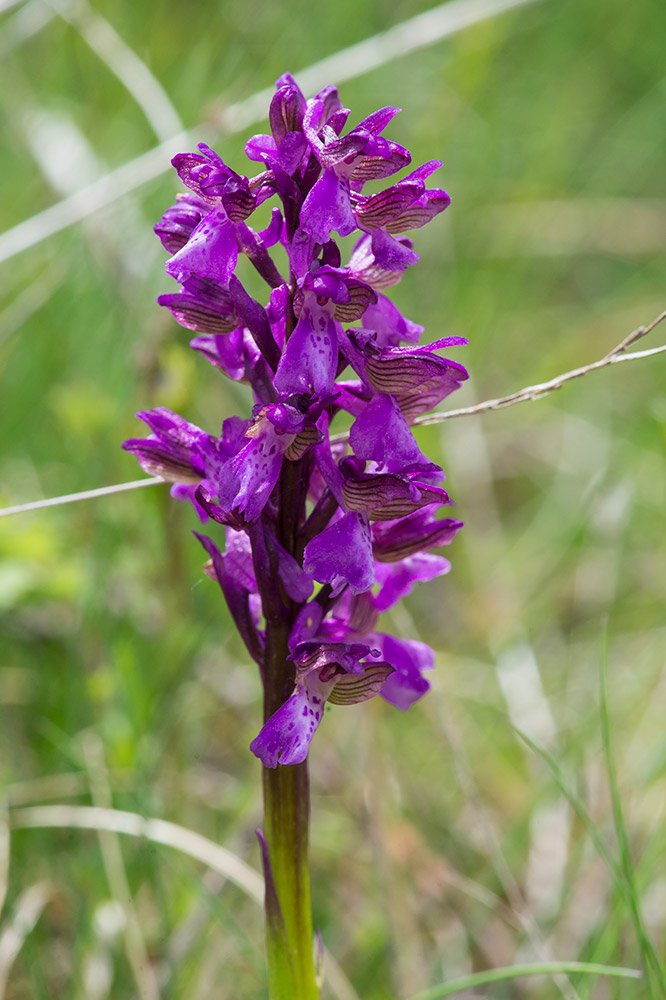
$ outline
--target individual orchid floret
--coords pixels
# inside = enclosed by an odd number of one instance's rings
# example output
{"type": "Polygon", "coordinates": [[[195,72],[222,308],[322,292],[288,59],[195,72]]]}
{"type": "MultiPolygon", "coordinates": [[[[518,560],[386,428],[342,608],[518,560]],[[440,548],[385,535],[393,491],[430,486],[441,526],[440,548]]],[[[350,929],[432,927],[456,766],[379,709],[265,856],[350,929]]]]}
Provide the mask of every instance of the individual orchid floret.
{"type": "Polygon", "coordinates": [[[375,560],[388,563],[397,562],[419,552],[449,544],[463,526],[463,522],[451,518],[437,519],[434,507],[425,507],[408,516],[392,522],[377,523],[372,526],[373,553],[375,560]]]}
{"type": "Polygon", "coordinates": [[[223,285],[227,284],[236,267],[238,252],[236,228],[244,225],[245,220],[250,216],[263,196],[268,196],[271,192],[266,190],[259,198],[252,189],[249,181],[228,168],[217,154],[205,144],[199,144],[200,154],[178,154],[172,161],[181,179],[209,209],[193,231],[187,243],[174,253],[166,265],[167,273],[182,283],[192,277],[214,279],[223,285]]]}
{"type": "MultiPolygon", "coordinates": [[[[308,638],[310,645],[322,640],[334,644],[366,644],[376,650],[393,669],[379,691],[382,698],[402,710],[406,710],[426,693],[431,685],[423,674],[434,667],[434,651],[427,645],[416,640],[396,638],[377,630],[377,621],[379,613],[375,596],[369,591],[355,595],[346,590],[336,601],[332,615],[323,620],[314,602],[310,602],[294,625],[290,646],[293,650],[292,639],[297,642],[300,635],[316,636],[315,640],[308,638]]],[[[333,703],[338,692],[327,699],[333,703]]]]}
{"type": "Polygon", "coordinates": [[[126,440],[121,447],[135,455],[142,469],[150,475],[159,476],[168,481],[179,483],[199,483],[206,475],[202,457],[197,447],[200,443],[212,440],[208,434],[165,407],[161,407],[148,411],[140,411],[135,415],[149,425],[152,432],[147,438],[126,440]]]}
{"type": "Polygon", "coordinates": [[[210,204],[192,192],[178,194],[176,203],[170,207],[155,226],[154,231],[170,255],[177,253],[190,240],[192,234],[204,217],[210,210],[210,204]]]}
{"type": "Polygon", "coordinates": [[[379,346],[376,333],[369,330],[349,329],[341,344],[343,351],[354,368],[375,392],[389,394],[396,397],[403,413],[406,408],[411,416],[414,410],[425,413],[423,397],[436,396],[438,401],[455,391],[468,376],[466,369],[458,363],[441,357],[434,352],[445,347],[465,345],[469,342],[465,338],[453,337],[444,338],[424,347],[379,346]]]}
{"type": "Polygon", "coordinates": [[[323,718],[324,706],[327,700],[337,704],[355,704],[367,700],[380,692],[394,668],[386,661],[372,662],[380,655],[379,651],[364,644],[322,643],[311,642],[298,647],[292,655],[295,662],[296,684],[292,695],[268,720],[249,747],[267,768],[300,763],[306,758],[310,743],[323,718]]]}
{"type": "Polygon", "coordinates": [[[303,129],[309,145],[324,170],[306,197],[301,213],[301,225],[319,243],[325,243],[333,230],[341,236],[347,236],[358,227],[352,207],[351,186],[354,181],[359,187],[367,180],[385,177],[399,170],[411,161],[408,150],[378,135],[400,109],[387,107],[366,118],[352,131],[341,137],[339,133],[348,114],[347,110],[339,111],[326,122],[322,123],[324,108],[322,99],[309,102],[303,123],[303,129]]]}
{"type": "Polygon", "coordinates": [[[450,504],[451,500],[445,490],[416,480],[418,470],[401,474],[379,473],[367,473],[358,471],[358,462],[346,458],[340,465],[345,476],[342,492],[345,508],[350,511],[365,512],[372,521],[392,521],[406,516],[423,507],[450,504]]]}
{"type": "Polygon", "coordinates": [[[365,406],[352,425],[350,432],[350,443],[355,455],[360,458],[377,463],[377,467],[392,472],[398,472],[406,466],[422,463],[427,465],[427,460],[422,454],[396,400],[391,395],[377,393],[365,406]]]}
{"type": "Polygon", "coordinates": [[[301,449],[296,442],[301,434],[305,434],[308,445],[316,440],[308,430],[313,423],[298,409],[286,401],[257,408],[253,421],[244,434],[249,442],[220,469],[217,487],[217,493],[221,507],[242,512],[249,523],[256,520],[266,504],[277,481],[284,457],[289,457],[289,451],[294,444],[299,458],[301,449]]]}
{"type": "Polygon", "coordinates": [[[180,293],[162,295],[158,297],[158,304],[169,309],[179,324],[185,328],[209,335],[230,333],[241,326],[242,318],[236,302],[228,289],[210,278],[200,278],[192,277],[183,281],[183,287],[180,293]]]}
{"type": "Polygon", "coordinates": [[[380,649],[383,656],[390,660],[394,670],[383,685],[381,693],[382,698],[403,711],[408,709],[430,689],[430,683],[424,676],[424,672],[432,670],[435,664],[434,650],[426,644],[418,640],[397,638],[386,634],[375,633],[373,637],[380,649]]]}
{"type": "MultiPolygon", "coordinates": [[[[367,232],[361,238],[356,245],[349,261],[349,269],[354,275],[377,291],[385,291],[392,287],[400,281],[404,273],[404,268],[387,269],[379,266],[372,251],[372,236],[367,232]]],[[[397,240],[408,251],[412,251],[413,241],[407,237],[403,236],[397,240]]]]}
{"type": "Polygon", "coordinates": [[[399,234],[424,226],[450,205],[450,197],[443,189],[425,189],[425,178],[441,166],[441,161],[430,161],[391,187],[371,196],[355,195],[353,208],[358,227],[370,234],[372,250],[376,265],[386,270],[403,269],[418,262],[419,256],[395,236],[399,234]]]}
{"type": "Polygon", "coordinates": [[[330,396],[334,392],[338,363],[340,323],[352,321],[362,316],[368,305],[376,301],[377,295],[371,288],[341,269],[323,265],[306,274],[299,282],[294,298],[294,310],[299,319],[285,347],[276,372],[275,385],[280,393],[312,391],[318,397],[330,396]]]}

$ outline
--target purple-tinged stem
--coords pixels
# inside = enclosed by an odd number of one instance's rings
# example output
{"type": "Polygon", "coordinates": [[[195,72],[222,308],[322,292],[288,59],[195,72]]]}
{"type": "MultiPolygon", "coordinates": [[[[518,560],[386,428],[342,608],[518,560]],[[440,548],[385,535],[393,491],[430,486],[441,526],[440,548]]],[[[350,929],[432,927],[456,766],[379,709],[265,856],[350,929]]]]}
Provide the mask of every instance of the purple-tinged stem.
{"type": "MultiPolygon", "coordinates": [[[[308,769],[306,761],[300,764],[263,769],[264,831],[271,878],[271,891],[266,893],[266,934],[270,1000],[317,1000],[319,995],[314,968],[308,851],[310,802],[308,769]]],[[[263,672],[264,694],[264,722],[276,712],[293,691],[295,670],[293,662],[289,659],[289,637],[296,611],[291,601],[280,591],[276,572],[263,573],[262,598],[266,623],[266,643],[263,672]]],[[[297,531],[304,515],[306,475],[304,461],[284,463],[280,478],[277,532],[280,543],[290,552],[294,550],[297,531]]],[[[258,553],[258,546],[253,542],[254,551],[258,553]]]]}

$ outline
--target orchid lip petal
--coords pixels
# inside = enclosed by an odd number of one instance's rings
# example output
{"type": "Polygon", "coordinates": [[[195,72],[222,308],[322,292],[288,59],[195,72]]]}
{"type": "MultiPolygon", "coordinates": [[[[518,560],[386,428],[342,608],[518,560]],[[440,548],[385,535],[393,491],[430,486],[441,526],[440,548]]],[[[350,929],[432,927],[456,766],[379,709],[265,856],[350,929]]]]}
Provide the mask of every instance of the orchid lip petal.
{"type": "Polygon", "coordinates": [[[284,766],[301,763],[306,759],[311,741],[323,718],[325,700],[336,681],[323,684],[315,674],[306,679],[305,683],[297,686],[292,694],[287,700],[266,722],[258,735],[250,745],[251,751],[261,760],[265,767],[273,768],[280,764],[284,766]]]}

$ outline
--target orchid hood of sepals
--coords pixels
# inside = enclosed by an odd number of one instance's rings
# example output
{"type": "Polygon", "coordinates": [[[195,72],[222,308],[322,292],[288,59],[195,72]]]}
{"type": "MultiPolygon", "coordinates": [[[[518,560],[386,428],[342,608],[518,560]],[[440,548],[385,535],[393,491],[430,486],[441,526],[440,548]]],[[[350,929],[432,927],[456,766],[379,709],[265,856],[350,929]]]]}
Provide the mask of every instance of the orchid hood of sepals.
{"type": "Polygon", "coordinates": [[[449,572],[450,562],[435,550],[451,543],[463,522],[441,515],[440,507],[452,505],[442,468],[422,452],[414,421],[457,389],[469,376],[459,360],[443,356],[468,344],[457,332],[439,328],[430,344],[420,344],[423,326],[403,316],[388,294],[419,260],[418,245],[409,234],[436,219],[451,203],[447,192],[429,183],[441,161],[411,166],[411,153],[390,136],[399,109],[388,104],[358,121],[342,103],[335,87],[327,86],[309,100],[287,72],[278,79],[268,113],[269,132],[249,137],[244,150],[253,169],[233,168],[205,143],[172,159],[184,189],[154,228],[167,254],[166,273],[178,283],[157,299],[181,327],[195,334],[189,346],[248,396],[241,416],[227,416],[218,437],[162,407],[138,413],[151,433],[124,442],[145,472],[170,480],[174,497],[190,501],[211,535],[196,534],[207,555],[206,574],[219,584],[239,634],[259,668],[265,695],[265,723],[250,747],[267,768],[303,762],[327,705],[350,705],[378,696],[404,710],[429,690],[426,673],[434,666],[434,652],[415,637],[397,638],[381,631],[381,615],[417,588],[449,572]],[[339,238],[356,234],[351,253],[339,238]]]}

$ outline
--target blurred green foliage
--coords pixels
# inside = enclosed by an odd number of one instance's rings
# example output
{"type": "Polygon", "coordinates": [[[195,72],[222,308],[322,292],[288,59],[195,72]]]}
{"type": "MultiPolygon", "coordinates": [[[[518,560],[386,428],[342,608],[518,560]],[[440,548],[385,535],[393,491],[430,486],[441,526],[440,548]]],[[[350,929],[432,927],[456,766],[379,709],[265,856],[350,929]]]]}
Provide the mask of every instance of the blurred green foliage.
{"type": "MultiPolygon", "coordinates": [[[[440,455],[466,528],[451,548],[452,575],[416,591],[395,614],[389,628],[429,641],[439,652],[433,693],[405,716],[380,703],[330,711],[312,752],[314,920],[363,1000],[403,996],[465,972],[544,956],[640,966],[641,956],[625,901],[546,767],[515,737],[515,724],[552,752],[612,851],[616,851],[598,713],[602,618],[609,618],[609,706],[635,877],[648,930],[664,958],[664,669],[666,360],[657,357],[588,376],[544,400],[421,430],[424,451],[440,455]]],[[[489,20],[347,83],[340,90],[354,122],[384,103],[403,107],[390,132],[420,160],[441,157],[453,207],[415,240],[423,259],[394,291],[400,308],[434,337],[464,333],[471,346],[458,354],[474,377],[451,405],[503,394],[596,359],[663,309],[666,220],[664,103],[666,6],[658,0],[547,0],[489,20]]],[[[11,808],[49,802],[90,803],[96,780],[106,782],[114,807],[173,820],[259,864],[253,831],[260,820],[259,767],[247,748],[260,723],[260,690],[216,587],[203,576],[194,516],[159,487],[0,521],[0,780],[11,808]],[[98,734],[107,771],[96,778],[83,735],[98,734]]],[[[6,505],[137,478],[137,466],[119,442],[140,432],[133,411],[165,404],[212,431],[248,401],[187,349],[188,336],[153,300],[170,286],[150,227],[179,190],[176,175],[169,173],[3,264],[0,291],[1,502],[6,505]]],[[[137,103],[81,35],[92,8],[30,2],[5,10],[0,23],[0,111],[4,141],[0,219],[6,230],[152,147],[157,141],[137,103]]],[[[218,134],[223,109],[274,81],[427,8],[422,2],[272,5],[264,0],[193,5],[95,0],[95,6],[164,87],[186,128],[206,125],[221,155],[241,171],[244,136],[218,134]]],[[[139,995],[121,922],[108,902],[117,892],[95,833],[71,829],[13,830],[2,938],[33,884],[48,883],[48,901],[8,975],[6,998],[92,1000],[139,995]]],[[[124,839],[122,855],[142,940],[165,1000],[263,997],[263,939],[260,907],[183,855],[144,841],[124,839]]],[[[548,979],[495,985],[491,996],[641,998],[644,986],[573,978],[574,993],[548,979]]]]}

